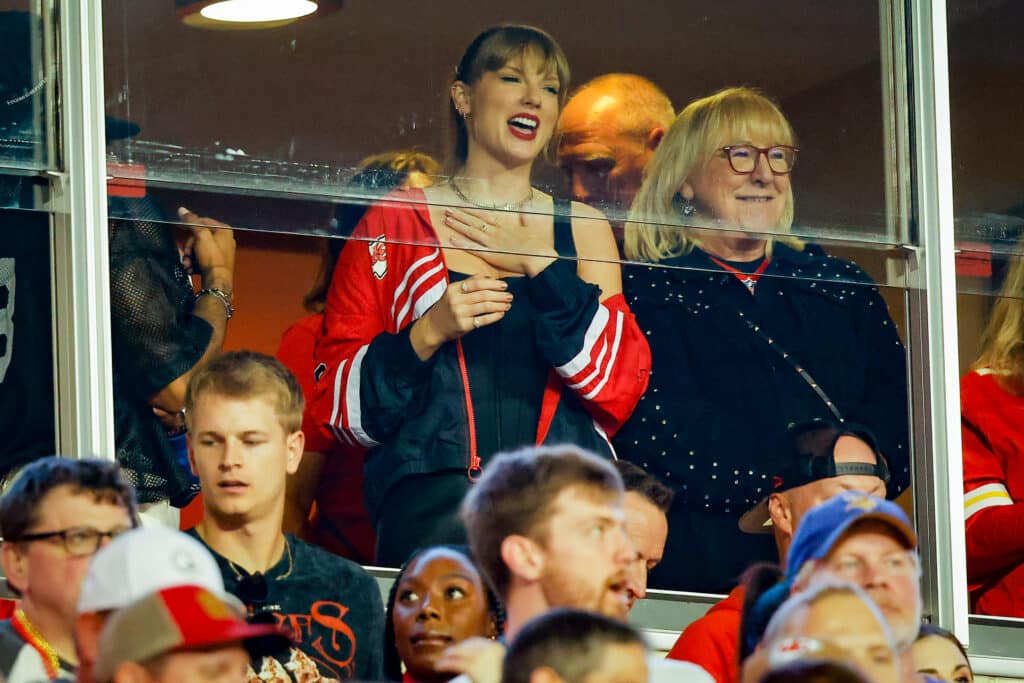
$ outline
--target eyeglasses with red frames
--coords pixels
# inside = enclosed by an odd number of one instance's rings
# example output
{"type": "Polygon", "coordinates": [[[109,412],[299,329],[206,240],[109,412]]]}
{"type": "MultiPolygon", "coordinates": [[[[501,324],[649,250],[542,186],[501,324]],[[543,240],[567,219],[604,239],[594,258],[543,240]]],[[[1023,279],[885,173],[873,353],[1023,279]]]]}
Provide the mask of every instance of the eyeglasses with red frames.
{"type": "Polygon", "coordinates": [[[778,145],[766,148],[762,148],[747,144],[725,146],[719,149],[724,152],[731,168],[736,174],[749,174],[754,172],[760,155],[764,155],[772,172],[777,175],[789,174],[793,169],[799,149],[788,145],[778,145]]]}

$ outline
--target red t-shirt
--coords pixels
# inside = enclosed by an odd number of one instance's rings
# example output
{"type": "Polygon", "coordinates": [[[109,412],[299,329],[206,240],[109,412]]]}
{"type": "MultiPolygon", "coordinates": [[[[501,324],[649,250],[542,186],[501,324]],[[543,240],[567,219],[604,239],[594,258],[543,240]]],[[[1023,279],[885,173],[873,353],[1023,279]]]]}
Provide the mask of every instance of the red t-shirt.
{"type": "Polygon", "coordinates": [[[307,540],[334,553],[361,563],[371,563],[374,556],[375,533],[364,504],[363,487],[363,451],[354,447],[343,447],[335,440],[329,437],[312,417],[311,404],[314,394],[314,347],[321,330],[323,314],[312,314],[297,321],[285,331],[276,354],[279,360],[295,374],[299,381],[306,399],[302,428],[306,438],[305,450],[323,453],[325,457],[323,468],[314,496],[316,511],[311,520],[312,536],[307,540]]]}
{"type": "Polygon", "coordinates": [[[745,593],[745,586],[740,585],[733,589],[726,598],[715,605],[702,617],[691,624],[683,631],[667,656],[671,659],[692,662],[704,668],[719,683],[736,683],[739,679],[738,646],[742,609],[745,593]]]}

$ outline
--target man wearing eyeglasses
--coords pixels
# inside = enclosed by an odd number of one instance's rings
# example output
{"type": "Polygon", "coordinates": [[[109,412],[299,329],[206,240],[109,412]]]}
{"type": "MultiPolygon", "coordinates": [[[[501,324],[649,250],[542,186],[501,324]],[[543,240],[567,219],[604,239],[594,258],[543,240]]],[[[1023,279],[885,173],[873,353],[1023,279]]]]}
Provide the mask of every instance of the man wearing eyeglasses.
{"type": "Polygon", "coordinates": [[[280,624],[295,638],[297,648],[262,659],[263,671],[256,672],[265,680],[287,679],[286,664],[296,681],[317,680],[303,672],[311,662],[324,678],[378,680],[382,674],[384,611],[378,584],[360,566],[283,532],[286,479],[298,469],[305,445],[301,425],[304,403],[301,387],[292,373],[274,358],[250,351],[225,352],[200,368],[190,379],[185,397],[190,463],[200,482],[204,503],[204,517],[190,532],[211,550],[223,576],[225,587],[247,605],[251,620],[280,624]]]}
{"type": "MultiPolygon", "coordinates": [[[[887,464],[869,430],[854,424],[820,419],[791,425],[778,444],[774,461],[780,463],[772,482],[772,492],[741,517],[739,525],[744,532],[755,534],[773,533],[778,553],[784,563],[794,535],[801,521],[811,508],[841,492],[851,490],[884,497],[889,476],[887,464]]],[[[710,672],[719,683],[738,680],[738,641],[741,611],[747,588],[741,584],[704,616],[693,623],[682,633],[670,652],[669,658],[697,663],[710,672]]]]}
{"type": "Polygon", "coordinates": [[[805,589],[824,577],[850,581],[864,589],[880,609],[888,622],[898,649],[908,655],[910,646],[916,638],[921,623],[920,570],[917,549],[918,539],[907,516],[896,503],[855,491],[846,491],[811,509],[795,535],[787,559],[787,576],[791,578],[793,594],[805,589]]]}
{"type": "Polygon", "coordinates": [[[77,603],[83,578],[94,553],[112,538],[136,526],[135,492],[115,463],[47,457],[34,462],[24,468],[0,500],[0,532],[3,536],[2,563],[8,585],[22,600],[12,619],[0,622],[0,672],[8,683],[23,683],[72,677],[77,662],[73,634],[77,603]]]}
{"type": "Polygon", "coordinates": [[[744,626],[744,649],[749,651],[760,637],[764,625],[785,598],[832,580],[848,581],[862,588],[879,608],[891,632],[904,681],[918,680],[910,651],[921,624],[920,567],[917,551],[918,539],[907,516],[896,503],[855,491],[846,491],[810,509],[793,537],[787,558],[786,580],[758,597],[744,626]]]}

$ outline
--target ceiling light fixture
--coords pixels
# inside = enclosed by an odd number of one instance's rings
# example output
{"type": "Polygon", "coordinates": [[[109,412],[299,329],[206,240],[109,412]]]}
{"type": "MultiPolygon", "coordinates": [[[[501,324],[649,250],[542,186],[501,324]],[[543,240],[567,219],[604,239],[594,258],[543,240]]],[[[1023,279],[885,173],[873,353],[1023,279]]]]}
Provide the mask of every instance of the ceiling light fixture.
{"type": "Polygon", "coordinates": [[[254,29],[271,28],[284,25],[303,17],[309,16],[315,13],[323,14],[339,7],[342,0],[175,0],[178,14],[184,23],[193,27],[224,29],[254,29]]]}

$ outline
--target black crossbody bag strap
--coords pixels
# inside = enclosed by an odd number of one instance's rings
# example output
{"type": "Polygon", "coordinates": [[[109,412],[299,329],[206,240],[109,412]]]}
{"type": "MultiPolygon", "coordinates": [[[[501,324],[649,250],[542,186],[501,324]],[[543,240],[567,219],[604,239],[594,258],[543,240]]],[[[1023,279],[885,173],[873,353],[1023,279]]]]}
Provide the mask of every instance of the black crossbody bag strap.
{"type": "Polygon", "coordinates": [[[783,359],[805,381],[831,412],[837,420],[841,422],[846,421],[836,405],[808,371],[790,354],[784,349],[771,337],[767,334],[761,326],[749,320],[740,312],[740,316],[752,332],[761,339],[783,359]]]}

